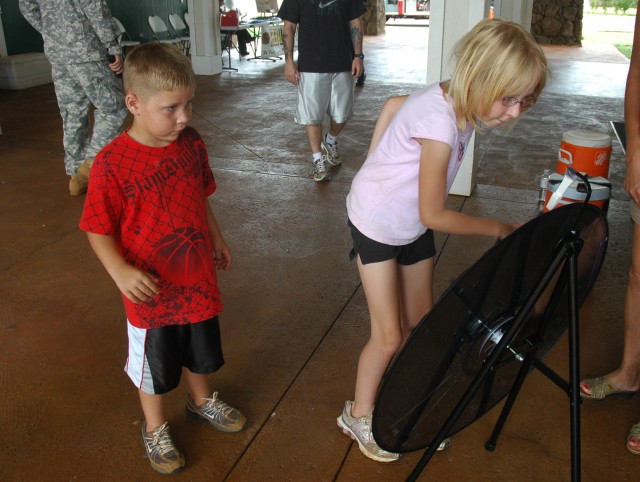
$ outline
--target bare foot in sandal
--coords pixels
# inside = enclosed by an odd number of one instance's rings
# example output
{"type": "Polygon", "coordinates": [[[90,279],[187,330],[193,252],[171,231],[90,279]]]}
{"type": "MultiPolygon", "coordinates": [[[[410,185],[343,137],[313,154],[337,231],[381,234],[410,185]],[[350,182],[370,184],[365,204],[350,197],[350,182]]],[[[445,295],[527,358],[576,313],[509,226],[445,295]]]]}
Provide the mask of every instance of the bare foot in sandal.
{"type": "Polygon", "coordinates": [[[612,395],[617,397],[626,398],[632,397],[638,389],[638,385],[630,384],[625,376],[618,370],[617,370],[605,376],[589,379],[582,380],[580,383],[580,395],[584,398],[600,400],[612,395]]]}
{"type": "Polygon", "coordinates": [[[627,439],[627,448],[632,454],[636,455],[640,455],[640,422],[639,422],[632,426],[629,432],[627,439]]]}

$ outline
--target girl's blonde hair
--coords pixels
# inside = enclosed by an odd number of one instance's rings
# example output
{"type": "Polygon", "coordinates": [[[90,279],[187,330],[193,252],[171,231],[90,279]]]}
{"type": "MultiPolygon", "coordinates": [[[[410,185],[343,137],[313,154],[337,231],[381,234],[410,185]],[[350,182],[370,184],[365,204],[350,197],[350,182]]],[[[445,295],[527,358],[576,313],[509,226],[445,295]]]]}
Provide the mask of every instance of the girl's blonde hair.
{"type": "Polygon", "coordinates": [[[495,101],[507,97],[516,97],[534,85],[533,95],[536,100],[544,88],[548,73],[547,61],[543,51],[532,36],[518,24],[498,19],[487,19],[480,22],[460,40],[455,49],[457,64],[451,79],[445,89],[452,99],[459,129],[464,130],[469,122],[474,129],[478,128],[476,116],[487,115],[495,101]]]}
{"type": "Polygon", "coordinates": [[[196,84],[195,76],[190,59],[172,45],[159,42],[149,42],[135,48],[127,54],[125,59],[123,79],[125,94],[131,93],[143,98],[162,92],[166,92],[190,88],[195,88],[196,84]]]}

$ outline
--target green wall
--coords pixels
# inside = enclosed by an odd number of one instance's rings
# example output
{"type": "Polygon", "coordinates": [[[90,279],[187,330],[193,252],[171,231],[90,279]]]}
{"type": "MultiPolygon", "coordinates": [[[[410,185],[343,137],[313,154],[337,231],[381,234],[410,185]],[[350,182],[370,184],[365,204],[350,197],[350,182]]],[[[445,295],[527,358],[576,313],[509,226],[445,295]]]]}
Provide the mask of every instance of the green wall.
{"type": "MultiPolygon", "coordinates": [[[[160,16],[170,29],[168,18],[169,13],[176,13],[182,17],[187,9],[187,0],[147,0],[143,1],[121,0],[106,0],[113,15],[121,21],[132,39],[146,42],[152,39],[151,31],[148,22],[148,16],[154,14],[160,16]]],[[[18,0],[0,0],[0,7],[2,11],[2,21],[8,53],[10,55],[36,51],[43,52],[43,47],[42,39],[38,32],[29,25],[19,11],[18,0]]]]}
{"type": "Polygon", "coordinates": [[[2,11],[2,21],[8,53],[10,55],[29,52],[43,52],[43,42],[41,36],[36,30],[32,28],[19,11],[18,0],[0,0],[0,7],[2,11]]]}

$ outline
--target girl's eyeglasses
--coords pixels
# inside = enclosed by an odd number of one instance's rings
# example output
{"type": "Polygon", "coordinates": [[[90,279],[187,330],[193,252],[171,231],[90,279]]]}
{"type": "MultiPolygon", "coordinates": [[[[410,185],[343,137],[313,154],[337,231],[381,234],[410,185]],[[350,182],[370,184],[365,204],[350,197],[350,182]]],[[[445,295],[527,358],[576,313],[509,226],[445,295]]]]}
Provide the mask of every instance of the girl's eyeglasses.
{"type": "Polygon", "coordinates": [[[502,102],[503,106],[507,107],[511,107],[517,104],[521,104],[521,108],[526,109],[532,106],[536,101],[535,97],[532,95],[530,95],[525,97],[521,100],[515,97],[503,97],[502,102]]]}

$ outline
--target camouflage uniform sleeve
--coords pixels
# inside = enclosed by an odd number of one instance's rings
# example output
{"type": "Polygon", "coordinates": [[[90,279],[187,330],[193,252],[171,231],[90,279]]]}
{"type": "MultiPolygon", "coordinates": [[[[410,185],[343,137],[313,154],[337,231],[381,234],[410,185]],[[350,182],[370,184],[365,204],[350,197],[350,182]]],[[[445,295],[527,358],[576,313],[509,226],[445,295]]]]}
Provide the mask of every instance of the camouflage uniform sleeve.
{"type": "Polygon", "coordinates": [[[122,51],[117,39],[119,33],[108,6],[105,0],[81,0],[80,4],[98,37],[110,54],[115,55],[122,55],[122,51]]]}
{"type": "Polygon", "coordinates": [[[39,3],[35,0],[19,0],[19,7],[20,11],[27,21],[31,25],[40,33],[42,29],[41,13],[39,3]]]}

